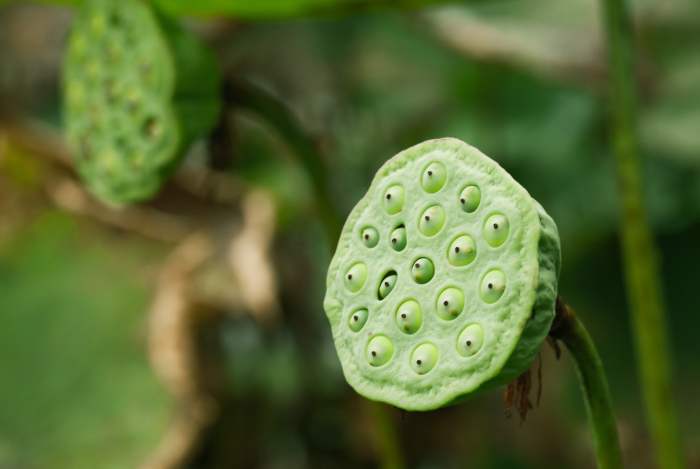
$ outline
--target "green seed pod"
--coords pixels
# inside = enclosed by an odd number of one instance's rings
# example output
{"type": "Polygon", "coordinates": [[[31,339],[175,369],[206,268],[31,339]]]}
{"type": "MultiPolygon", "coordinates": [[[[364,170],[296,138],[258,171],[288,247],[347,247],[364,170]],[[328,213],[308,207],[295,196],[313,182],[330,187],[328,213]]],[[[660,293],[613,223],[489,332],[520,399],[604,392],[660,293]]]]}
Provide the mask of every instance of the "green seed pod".
{"type": "Polygon", "coordinates": [[[188,146],[196,139],[209,132],[215,123],[219,112],[219,74],[213,55],[171,19],[154,10],[150,3],[140,0],[87,0],[76,19],[68,42],[63,75],[65,122],[68,140],[73,149],[76,167],[90,191],[106,202],[118,205],[145,199],[153,195],[177,166],[188,146]]]}
{"type": "Polygon", "coordinates": [[[548,332],[554,315],[560,255],[557,227],[543,209],[503,168],[474,148],[454,138],[426,141],[393,157],[379,170],[368,191],[348,217],[329,269],[324,304],[346,379],[359,393],[371,399],[383,401],[408,410],[428,410],[448,405],[482,390],[510,382],[530,366],[548,332]],[[368,250],[359,235],[365,227],[372,227],[389,239],[368,250]],[[369,312],[359,333],[347,318],[361,307],[369,312]],[[379,284],[391,274],[391,288],[384,295],[379,284]],[[351,284],[346,277],[351,270],[362,278],[351,284]],[[401,249],[394,248],[400,238],[401,249]]]}

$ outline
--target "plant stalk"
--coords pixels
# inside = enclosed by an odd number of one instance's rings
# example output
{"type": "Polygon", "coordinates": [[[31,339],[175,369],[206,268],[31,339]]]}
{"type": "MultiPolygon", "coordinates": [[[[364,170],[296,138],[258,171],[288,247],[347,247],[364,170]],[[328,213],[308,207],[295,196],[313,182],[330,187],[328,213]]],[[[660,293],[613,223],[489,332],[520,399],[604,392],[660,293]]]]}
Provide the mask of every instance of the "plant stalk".
{"type": "Polygon", "coordinates": [[[598,469],[622,469],[623,465],[617,428],[609,389],[602,362],[591,337],[583,324],[577,317],[572,309],[561,300],[557,298],[556,316],[550,332],[551,337],[561,341],[569,351],[575,363],[585,402],[593,437],[598,469]]]}
{"type": "Polygon", "coordinates": [[[661,469],[682,469],[684,465],[672,390],[672,368],[668,342],[665,307],[662,300],[658,262],[653,238],[644,207],[643,181],[640,167],[639,142],[636,118],[636,93],[635,66],[632,22],[625,0],[602,0],[602,10],[608,45],[609,93],[613,146],[617,164],[618,188],[621,200],[621,238],[628,299],[631,309],[639,367],[648,423],[655,448],[657,464],[661,469]]]}
{"type": "Polygon", "coordinates": [[[316,209],[324,227],[329,244],[334,247],[339,237],[342,226],[338,212],[331,202],[333,199],[327,183],[328,179],[325,164],[316,144],[303,130],[297,119],[283,103],[271,94],[248,82],[229,80],[225,83],[224,96],[225,102],[235,108],[249,111],[259,116],[272,126],[292,149],[309,180],[313,190],[316,209]]]}
{"type": "MultiPolygon", "coordinates": [[[[287,107],[275,97],[250,83],[228,81],[225,86],[224,97],[226,103],[240,109],[251,111],[263,119],[277,131],[292,148],[309,179],[313,188],[317,211],[324,227],[331,252],[340,236],[342,226],[338,212],[331,202],[333,198],[328,185],[326,169],[322,156],[316,145],[303,130],[299,122],[287,107]]],[[[365,400],[366,404],[376,429],[378,442],[377,450],[381,469],[401,469],[405,468],[400,449],[400,442],[386,404],[365,400]]]]}

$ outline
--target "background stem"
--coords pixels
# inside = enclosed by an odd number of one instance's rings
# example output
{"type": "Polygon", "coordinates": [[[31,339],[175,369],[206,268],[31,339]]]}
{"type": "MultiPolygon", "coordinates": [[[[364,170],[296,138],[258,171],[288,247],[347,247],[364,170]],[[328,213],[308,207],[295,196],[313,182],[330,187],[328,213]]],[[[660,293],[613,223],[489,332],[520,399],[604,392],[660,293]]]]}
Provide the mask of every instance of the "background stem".
{"type": "Polygon", "coordinates": [[[576,316],[572,309],[558,299],[557,304],[557,315],[550,334],[553,338],[561,340],[569,351],[575,363],[585,401],[593,436],[597,460],[599,469],[621,469],[623,465],[617,429],[608,385],[602,363],[591,337],[581,321],[576,316]]]}
{"type": "MultiPolygon", "coordinates": [[[[331,202],[332,198],[327,182],[326,168],[321,154],[314,142],[302,129],[298,121],[286,106],[271,94],[249,83],[229,81],[226,85],[224,94],[226,103],[235,107],[253,112],[263,119],[275,129],[292,148],[312,184],[317,210],[325,230],[331,254],[334,249],[341,232],[342,226],[338,212],[331,202]]],[[[378,441],[377,448],[381,469],[402,469],[404,465],[401,455],[399,440],[387,404],[365,400],[376,430],[378,441]]]]}
{"type": "Polygon", "coordinates": [[[629,303],[631,308],[643,392],[648,422],[655,447],[658,466],[665,469],[678,469],[684,467],[672,394],[672,381],[671,360],[668,347],[665,311],[661,295],[656,251],[644,207],[643,187],[639,161],[639,144],[636,120],[636,90],[633,33],[630,15],[624,0],[602,0],[602,10],[607,36],[610,83],[609,95],[612,121],[612,136],[617,166],[619,192],[621,200],[621,231],[624,265],[629,303]]]}
{"type": "Polygon", "coordinates": [[[248,82],[229,80],[225,85],[224,98],[227,103],[235,108],[247,110],[256,114],[263,119],[276,130],[293,151],[310,181],[314,194],[314,199],[318,213],[326,233],[330,246],[334,247],[339,237],[342,225],[337,211],[331,202],[332,196],[327,183],[328,179],[324,162],[315,142],[303,131],[297,119],[281,101],[268,92],[248,82]]]}

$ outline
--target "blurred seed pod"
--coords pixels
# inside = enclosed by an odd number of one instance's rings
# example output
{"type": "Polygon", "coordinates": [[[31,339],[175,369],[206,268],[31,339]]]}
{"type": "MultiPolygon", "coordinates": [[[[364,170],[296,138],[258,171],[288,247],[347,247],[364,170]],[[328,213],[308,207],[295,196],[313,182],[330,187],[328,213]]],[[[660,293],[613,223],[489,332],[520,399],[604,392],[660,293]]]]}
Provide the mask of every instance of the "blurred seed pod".
{"type": "Polygon", "coordinates": [[[141,0],[88,0],[84,4],[73,25],[64,61],[63,82],[65,125],[77,168],[90,191],[105,202],[119,205],[146,199],[153,195],[177,166],[189,145],[213,128],[219,113],[220,75],[213,54],[173,20],[141,0]]]}

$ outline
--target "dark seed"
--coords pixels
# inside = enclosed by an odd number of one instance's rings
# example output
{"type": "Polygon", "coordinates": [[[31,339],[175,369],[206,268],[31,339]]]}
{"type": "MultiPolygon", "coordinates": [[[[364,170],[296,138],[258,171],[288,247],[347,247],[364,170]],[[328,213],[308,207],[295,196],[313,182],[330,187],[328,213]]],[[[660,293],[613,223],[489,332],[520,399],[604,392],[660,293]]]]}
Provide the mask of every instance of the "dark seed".
{"type": "Polygon", "coordinates": [[[402,313],[401,316],[402,319],[406,319],[407,315],[404,313],[402,313]]]}
{"type": "Polygon", "coordinates": [[[365,240],[369,240],[369,234],[365,234],[364,237],[365,240]]]}
{"type": "Polygon", "coordinates": [[[389,282],[387,281],[385,281],[384,284],[385,287],[389,287],[389,282]]]}
{"type": "Polygon", "coordinates": [[[494,223],[493,226],[494,229],[498,229],[498,224],[496,223],[494,223]]]}
{"type": "Polygon", "coordinates": [[[386,198],[387,200],[391,199],[391,195],[389,192],[387,195],[386,193],[386,198]]]}
{"type": "Polygon", "coordinates": [[[461,204],[465,204],[465,202],[466,202],[464,198],[460,198],[460,202],[461,204]]]}
{"type": "Polygon", "coordinates": [[[424,217],[426,221],[429,221],[430,220],[430,216],[427,215],[424,217]]]}
{"type": "Polygon", "coordinates": [[[448,306],[449,303],[448,300],[444,300],[443,303],[444,306],[448,306]]]}
{"type": "Polygon", "coordinates": [[[416,263],[415,266],[415,268],[420,268],[420,263],[416,263]]]}
{"type": "Polygon", "coordinates": [[[488,283],[487,287],[489,288],[487,289],[491,289],[493,288],[493,284],[492,283],[488,283]]]}
{"type": "Polygon", "coordinates": [[[457,245],[454,250],[456,252],[454,253],[459,253],[460,251],[460,249],[457,245]]]}
{"type": "Polygon", "coordinates": [[[352,278],[352,274],[348,274],[347,278],[349,279],[347,280],[351,280],[352,278]]]}
{"type": "Polygon", "coordinates": [[[371,351],[371,355],[374,357],[375,357],[377,353],[375,352],[377,351],[371,351]]]}
{"type": "Polygon", "coordinates": [[[391,244],[396,244],[397,240],[396,238],[392,238],[391,242],[393,243],[391,244]]]}
{"type": "Polygon", "coordinates": [[[471,342],[472,344],[471,340],[467,340],[466,343],[466,344],[468,347],[471,346],[471,342]]]}
{"type": "Polygon", "coordinates": [[[427,172],[428,176],[432,176],[433,172],[431,171],[429,171],[427,172]]]}
{"type": "Polygon", "coordinates": [[[422,363],[422,360],[418,359],[417,361],[416,359],[416,364],[419,365],[423,364],[422,363]]]}
{"type": "Polygon", "coordinates": [[[354,321],[358,321],[359,319],[360,318],[356,315],[352,317],[354,318],[353,319],[354,321]]]}

